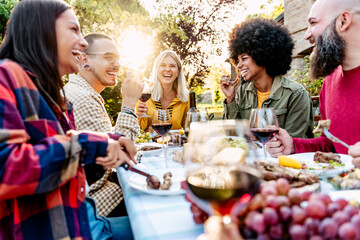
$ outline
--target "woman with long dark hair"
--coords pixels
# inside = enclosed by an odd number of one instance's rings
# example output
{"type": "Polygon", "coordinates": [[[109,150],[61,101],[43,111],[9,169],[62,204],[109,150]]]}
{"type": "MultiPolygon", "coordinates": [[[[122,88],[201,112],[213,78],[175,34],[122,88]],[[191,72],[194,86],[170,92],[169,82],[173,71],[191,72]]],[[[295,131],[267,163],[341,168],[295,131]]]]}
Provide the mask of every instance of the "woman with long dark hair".
{"type": "Polygon", "coordinates": [[[0,239],[112,239],[132,237],[126,221],[117,221],[125,224],[115,227],[112,220],[96,217],[94,202],[86,198],[86,184],[84,171],[82,165],[96,163],[106,168],[118,166],[125,161],[129,163],[133,160],[136,150],[131,140],[117,136],[110,136],[106,134],[74,131],[71,109],[61,96],[60,92],[63,86],[61,76],[78,71],[79,56],[88,45],[81,35],[79,23],[74,13],[68,5],[59,0],[26,0],[18,3],[11,14],[4,41],[0,48],[0,202],[0,239]]]}

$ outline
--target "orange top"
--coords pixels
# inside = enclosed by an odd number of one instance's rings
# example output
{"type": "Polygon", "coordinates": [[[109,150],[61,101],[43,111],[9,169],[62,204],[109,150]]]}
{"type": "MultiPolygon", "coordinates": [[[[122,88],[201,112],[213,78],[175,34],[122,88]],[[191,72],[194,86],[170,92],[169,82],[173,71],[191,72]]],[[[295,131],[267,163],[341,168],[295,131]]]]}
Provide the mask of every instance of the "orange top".
{"type": "Polygon", "coordinates": [[[261,108],[263,103],[269,96],[271,92],[272,91],[266,92],[261,92],[258,90],[257,89],[257,93],[258,103],[257,108],[261,108]]]}

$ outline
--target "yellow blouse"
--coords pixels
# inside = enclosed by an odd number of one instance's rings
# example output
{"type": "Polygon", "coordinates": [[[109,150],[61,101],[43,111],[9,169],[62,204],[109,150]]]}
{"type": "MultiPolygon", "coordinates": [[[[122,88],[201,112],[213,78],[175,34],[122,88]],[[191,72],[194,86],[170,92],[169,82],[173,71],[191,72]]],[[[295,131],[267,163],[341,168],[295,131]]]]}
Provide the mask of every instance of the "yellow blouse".
{"type": "MultiPolygon", "coordinates": [[[[168,109],[172,118],[172,129],[176,130],[184,127],[185,122],[186,118],[186,114],[190,107],[188,101],[186,102],[182,102],[176,97],[170,104],[167,109],[168,109]]],[[[145,117],[141,118],[139,117],[138,119],[140,127],[145,131],[148,131],[148,129],[151,125],[152,121],[152,117],[153,113],[155,109],[163,109],[160,101],[156,102],[151,98],[146,102],[146,104],[148,109],[147,114],[147,115],[152,116],[150,117],[145,117]]],[[[136,104],[138,105],[140,101],[136,104]]]]}
{"type": "Polygon", "coordinates": [[[271,91],[267,92],[261,92],[258,90],[257,89],[257,93],[258,103],[257,108],[262,108],[262,105],[264,101],[268,98],[271,93],[271,91]]]}

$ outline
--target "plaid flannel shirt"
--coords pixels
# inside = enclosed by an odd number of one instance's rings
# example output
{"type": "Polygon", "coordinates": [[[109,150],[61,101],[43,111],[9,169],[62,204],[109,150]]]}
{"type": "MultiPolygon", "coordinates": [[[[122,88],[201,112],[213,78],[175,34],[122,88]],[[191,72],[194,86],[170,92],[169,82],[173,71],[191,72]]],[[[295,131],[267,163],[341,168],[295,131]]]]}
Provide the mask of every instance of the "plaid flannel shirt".
{"type": "Polygon", "coordinates": [[[55,103],[49,106],[40,93],[29,76],[20,65],[8,60],[0,60],[0,178],[0,239],[91,239],[91,235],[85,202],[85,174],[81,165],[93,163],[96,156],[103,156],[106,152],[108,136],[105,134],[66,132],[74,127],[68,117],[71,117],[71,112],[62,113],[60,109],[55,103]]]}
{"type": "MultiPolygon", "coordinates": [[[[87,81],[78,75],[73,74],[69,76],[69,81],[64,88],[66,97],[73,105],[76,130],[91,130],[99,132],[113,132],[120,133],[133,139],[134,140],[140,129],[137,119],[133,116],[129,114],[120,112],[117,121],[115,128],[113,128],[109,117],[104,106],[104,101],[100,94],[97,93],[87,81]]],[[[95,200],[97,208],[97,213],[101,216],[107,216],[121,201],[123,199],[121,189],[118,185],[107,180],[112,170],[108,169],[102,178],[90,186],[89,196],[95,200]]]]}

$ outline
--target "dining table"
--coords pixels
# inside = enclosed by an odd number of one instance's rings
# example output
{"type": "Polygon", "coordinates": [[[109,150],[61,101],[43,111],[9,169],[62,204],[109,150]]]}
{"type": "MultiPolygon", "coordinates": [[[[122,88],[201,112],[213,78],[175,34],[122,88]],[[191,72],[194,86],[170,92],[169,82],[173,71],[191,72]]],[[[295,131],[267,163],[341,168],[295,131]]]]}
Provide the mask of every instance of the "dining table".
{"type": "MultiPolygon", "coordinates": [[[[205,231],[203,224],[196,224],[193,219],[190,209],[191,204],[185,200],[184,193],[186,192],[180,188],[180,181],[185,179],[185,168],[183,164],[173,161],[174,151],[181,151],[181,148],[168,148],[168,168],[166,168],[163,152],[159,151],[153,154],[149,154],[145,153],[141,158],[141,163],[133,166],[150,174],[169,171],[177,174],[177,179],[173,184],[177,185],[177,189],[166,194],[166,190],[147,190],[145,184],[140,187],[134,186],[132,178],[141,178],[145,181],[144,177],[121,167],[117,168],[117,173],[120,184],[122,188],[124,199],[134,238],[137,240],[156,240],[169,239],[194,240],[205,231]]],[[[320,181],[321,186],[319,191],[329,194],[334,199],[338,198],[353,199],[360,199],[360,190],[344,191],[337,191],[329,184],[325,181],[320,181]]],[[[254,155],[247,156],[247,161],[251,162],[264,157],[262,149],[257,149],[254,155]]],[[[278,160],[268,156],[268,160],[276,161],[278,160]]]]}
{"type": "MultiPolygon", "coordinates": [[[[118,178],[122,189],[128,215],[133,233],[134,239],[139,240],[167,240],[171,239],[194,240],[204,231],[202,224],[196,224],[193,219],[190,209],[190,203],[185,200],[183,190],[179,189],[170,195],[154,194],[154,191],[167,191],[165,190],[141,191],[131,186],[129,179],[133,176],[137,177],[136,173],[128,171],[120,166],[117,170],[118,178]]],[[[151,174],[156,171],[167,171],[179,173],[179,177],[185,179],[185,170],[183,164],[172,161],[174,151],[181,151],[181,148],[169,148],[168,153],[169,163],[167,168],[166,168],[163,154],[144,154],[141,158],[141,163],[134,166],[151,174]]],[[[138,175],[140,179],[143,176],[138,175]]]]}

